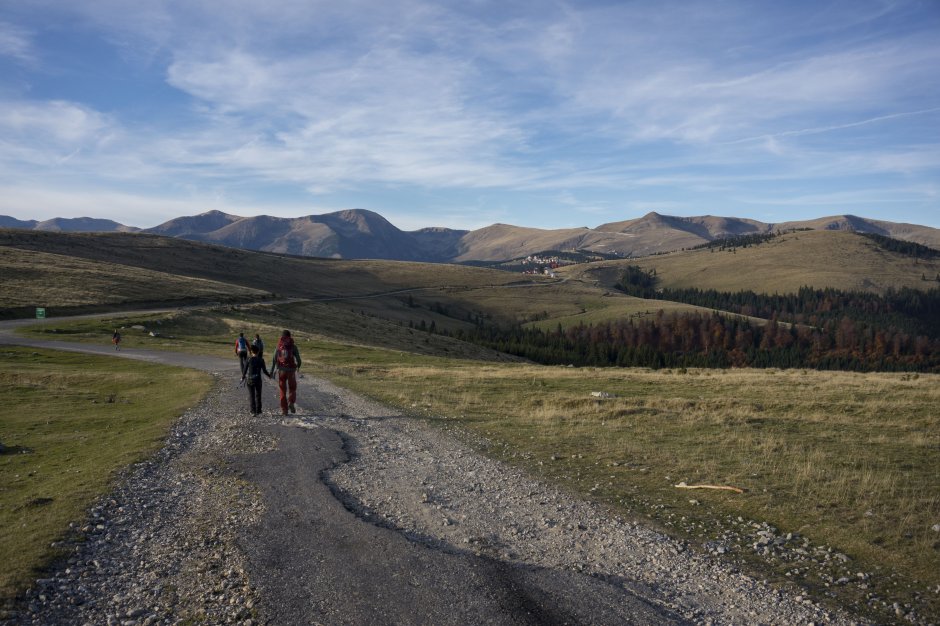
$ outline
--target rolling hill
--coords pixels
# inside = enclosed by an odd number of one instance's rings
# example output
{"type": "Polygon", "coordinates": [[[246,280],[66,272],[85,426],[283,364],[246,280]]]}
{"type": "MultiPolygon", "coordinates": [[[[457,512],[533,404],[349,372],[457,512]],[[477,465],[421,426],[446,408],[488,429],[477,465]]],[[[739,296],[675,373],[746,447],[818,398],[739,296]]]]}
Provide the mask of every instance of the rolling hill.
{"type": "Polygon", "coordinates": [[[311,299],[344,311],[403,324],[434,323],[439,329],[470,329],[482,320],[501,322],[528,322],[551,319],[567,324],[655,313],[658,309],[685,310],[695,307],[666,304],[629,297],[589,282],[554,280],[544,276],[524,277],[514,273],[462,265],[373,260],[333,260],[242,250],[182,239],[146,234],[102,233],[64,233],[0,229],[0,267],[5,275],[20,275],[16,287],[16,309],[0,307],[0,316],[32,316],[25,307],[46,305],[52,316],[64,314],[70,307],[96,300],[94,296],[83,293],[81,302],[51,301],[51,294],[68,294],[70,288],[83,282],[77,274],[59,272],[53,258],[68,259],[62,266],[86,267],[90,276],[114,279],[87,281],[82,290],[97,293],[97,302],[110,304],[113,290],[137,295],[119,300],[124,306],[201,295],[203,300],[237,301],[260,300],[262,292],[278,299],[286,297],[311,299]],[[151,279],[157,275],[179,279],[176,284],[151,279]],[[188,293],[198,286],[213,292],[202,294],[188,293]]]}
{"type": "Polygon", "coordinates": [[[31,317],[36,306],[48,307],[59,315],[64,311],[72,312],[129,306],[137,307],[151,303],[184,305],[210,301],[217,302],[239,302],[264,300],[270,295],[264,290],[245,287],[226,282],[182,276],[166,272],[82,258],[67,254],[57,254],[33,250],[28,252],[11,247],[0,246],[0,266],[3,276],[0,286],[0,317],[31,317]]]}
{"type": "Polygon", "coordinates": [[[935,279],[940,273],[940,261],[919,259],[883,249],[877,243],[856,233],[843,230],[825,230],[796,232],[776,237],[763,244],[720,251],[713,248],[681,251],[639,259],[608,261],[562,268],[562,275],[585,280],[592,280],[609,287],[617,283],[626,265],[636,265],[648,271],[654,271],[662,286],[672,288],[694,288],[727,291],[751,290],[760,293],[794,293],[802,286],[882,293],[888,288],[904,286],[919,289],[940,286],[935,279]]]}
{"type": "MultiPolygon", "coordinates": [[[[86,305],[95,297],[73,293],[75,284],[99,293],[98,302],[148,303],[185,297],[242,302],[264,292],[275,297],[307,298],[403,324],[424,322],[453,330],[471,327],[482,319],[537,324],[544,328],[652,315],[659,310],[677,311],[694,309],[688,305],[628,297],[613,288],[627,264],[656,271],[662,287],[694,287],[726,291],[751,290],[763,293],[791,293],[804,286],[882,293],[888,287],[933,288],[940,270],[940,260],[917,259],[884,249],[870,239],[842,230],[804,231],[774,237],[769,243],[723,251],[705,249],[689,250],[637,259],[595,262],[561,268],[560,281],[538,276],[526,281],[518,274],[462,265],[373,260],[335,260],[252,251],[170,237],[139,233],[64,233],[44,231],[0,230],[0,261],[4,275],[13,277],[4,296],[11,306],[54,306],[50,294],[62,294],[59,304],[86,305]],[[114,301],[112,292],[129,294],[114,301]],[[83,281],[81,271],[96,279],[83,281]]],[[[495,236],[506,234],[495,227],[489,231],[495,236]]]]}
{"type": "MultiPolygon", "coordinates": [[[[596,252],[628,258],[635,258],[690,248],[727,237],[795,230],[851,231],[880,234],[940,249],[940,229],[875,220],[848,215],[774,224],[732,217],[679,217],[650,213],[640,218],[603,224],[595,228],[544,229],[498,224],[471,231],[435,228],[403,232],[377,213],[357,209],[295,218],[264,216],[241,217],[216,211],[174,219],[143,232],[217,244],[235,248],[316,257],[343,259],[362,258],[446,263],[507,261],[550,250],[596,252]]],[[[136,230],[110,221],[81,218],[73,220],[24,221],[0,216],[0,227],[42,230],[114,232],[136,230]]]]}
{"type": "Polygon", "coordinates": [[[377,213],[358,209],[298,218],[277,218],[268,216],[238,217],[214,211],[197,216],[180,218],[146,231],[246,249],[331,258],[369,258],[435,262],[504,261],[548,250],[599,252],[627,257],[637,257],[689,248],[731,236],[801,229],[870,232],[908,240],[940,250],[940,230],[922,226],[871,220],[854,216],[827,217],[809,221],[775,224],[746,219],[710,216],[698,217],[673,217],[652,212],[638,219],[603,224],[595,228],[543,229],[497,224],[471,231],[431,228],[411,232],[401,231],[377,213]]]}

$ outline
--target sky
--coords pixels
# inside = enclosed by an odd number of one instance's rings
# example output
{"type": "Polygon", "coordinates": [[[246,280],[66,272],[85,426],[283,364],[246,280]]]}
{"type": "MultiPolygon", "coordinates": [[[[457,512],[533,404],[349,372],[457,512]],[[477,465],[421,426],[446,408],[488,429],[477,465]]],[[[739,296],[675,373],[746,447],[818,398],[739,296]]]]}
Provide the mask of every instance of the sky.
{"type": "Polygon", "coordinates": [[[378,212],[404,231],[431,226],[473,229],[496,223],[543,228],[590,227],[656,212],[676,216],[720,215],[779,222],[846,214],[940,228],[940,3],[936,0],[734,0],[581,1],[523,0],[146,0],[0,0],[0,214],[26,219],[91,216],[142,227],[214,209],[237,215],[301,216],[357,208],[378,212]]]}

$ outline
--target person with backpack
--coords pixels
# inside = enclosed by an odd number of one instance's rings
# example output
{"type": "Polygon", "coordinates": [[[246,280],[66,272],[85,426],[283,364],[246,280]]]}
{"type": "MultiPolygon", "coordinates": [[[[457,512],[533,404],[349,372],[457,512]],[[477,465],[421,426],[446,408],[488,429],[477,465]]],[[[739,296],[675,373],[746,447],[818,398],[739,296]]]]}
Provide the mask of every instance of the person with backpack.
{"type": "Polygon", "coordinates": [[[235,343],[235,354],[239,357],[240,363],[240,367],[242,374],[244,374],[248,358],[249,345],[248,342],[244,336],[244,333],[240,333],[235,343]]]}
{"type": "Polygon", "coordinates": [[[264,348],[264,343],[257,332],[254,338],[251,343],[251,347],[257,347],[258,351],[257,355],[263,358],[264,348]]]}
{"type": "Polygon", "coordinates": [[[280,405],[282,415],[288,415],[288,410],[292,413],[296,413],[295,403],[296,399],[296,371],[300,368],[301,362],[299,351],[292,338],[289,330],[283,330],[282,335],[279,339],[273,360],[271,370],[278,373],[278,385],[280,393],[280,405]]]}
{"type": "Polygon", "coordinates": [[[253,345],[250,348],[252,355],[248,360],[242,376],[242,381],[246,382],[249,394],[250,402],[250,410],[253,415],[259,415],[262,411],[262,381],[261,377],[262,373],[268,376],[269,380],[274,375],[268,371],[263,359],[259,353],[257,346],[253,345]]]}

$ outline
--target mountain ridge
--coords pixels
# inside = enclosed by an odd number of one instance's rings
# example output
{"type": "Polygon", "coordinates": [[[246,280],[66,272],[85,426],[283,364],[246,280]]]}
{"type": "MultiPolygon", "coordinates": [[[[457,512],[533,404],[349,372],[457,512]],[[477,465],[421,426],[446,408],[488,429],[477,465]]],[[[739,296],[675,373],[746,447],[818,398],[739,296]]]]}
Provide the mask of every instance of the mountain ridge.
{"type": "Polygon", "coordinates": [[[768,223],[746,218],[711,216],[680,217],[651,212],[641,217],[602,224],[594,228],[541,229],[499,223],[471,231],[436,227],[407,231],[400,230],[378,213],[363,209],[348,209],[331,213],[290,218],[267,216],[237,216],[214,210],[191,216],[180,216],[150,229],[139,229],[108,220],[89,218],[59,218],[41,221],[0,216],[0,227],[71,232],[138,232],[175,237],[245,249],[317,257],[350,259],[354,258],[434,262],[497,262],[523,257],[548,250],[600,252],[628,258],[641,257],[693,247],[721,238],[794,230],[838,230],[880,234],[940,249],[940,229],[912,224],[890,222],[851,215],[835,215],[808,220],[768,223]]]}

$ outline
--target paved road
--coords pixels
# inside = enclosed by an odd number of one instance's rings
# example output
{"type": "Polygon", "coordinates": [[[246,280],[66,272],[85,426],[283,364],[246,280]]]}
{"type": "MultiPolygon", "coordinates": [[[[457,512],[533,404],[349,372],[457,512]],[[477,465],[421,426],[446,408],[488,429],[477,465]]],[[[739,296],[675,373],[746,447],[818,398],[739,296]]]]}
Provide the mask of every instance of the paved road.
{"type": "MultiPolygon", "coordinates": [[[[248,557],[250,578],[265,592],[263,607],[272,624],[531,624],[616,623],[655,624],[683,623],[674,613],[630,593],[619,584],[568,571],[522,566],[466,552],[439,550],[411,540],[398,531],[375,525],[356,516],[341,503],[321,477],[326,470],[348,460],[347,447],[339,434],[327,428],[304,428],[257,425],[278,440],[274,451],[229,460],[260,488],[265,509],[261,523],[244,531],[242,545],[248,557]]],[[[35,320],[0,321],[0,344],[16,344],[150,361],[236,375],[238,361],[139,349],[114,350],[112,346],[16,337],[12,330],[35,320]]],[[[301,397],[317,402],[318,392],[314,379],[305,376],[301,381],[301,397]]]]}

